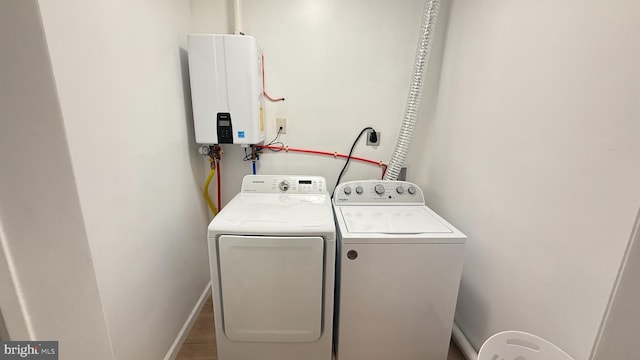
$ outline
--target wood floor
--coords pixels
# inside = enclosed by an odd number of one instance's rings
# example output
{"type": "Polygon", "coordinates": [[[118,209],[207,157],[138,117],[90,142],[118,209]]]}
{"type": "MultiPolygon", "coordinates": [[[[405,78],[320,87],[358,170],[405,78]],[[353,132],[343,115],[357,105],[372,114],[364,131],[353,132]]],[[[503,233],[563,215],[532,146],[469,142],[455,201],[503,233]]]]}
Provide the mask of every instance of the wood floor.
{"type": "Polygon", "coordinates": [[[209,296],[195,323],[187,337],[178,354],[175,360],[217,360],[216,340],[215,339],[214,321],[212,297],[209,296]]]}
{"type": "MultiPolygon", "coordinates": [[[[214,322],[212,298],[209,297],[193,327],[190,332],[177,356],[176,360],[217,360],[216,345],[214,327],[214,322]]],[[[447,360],[466,360],[455,345],[451,343],[447,360]]]]}

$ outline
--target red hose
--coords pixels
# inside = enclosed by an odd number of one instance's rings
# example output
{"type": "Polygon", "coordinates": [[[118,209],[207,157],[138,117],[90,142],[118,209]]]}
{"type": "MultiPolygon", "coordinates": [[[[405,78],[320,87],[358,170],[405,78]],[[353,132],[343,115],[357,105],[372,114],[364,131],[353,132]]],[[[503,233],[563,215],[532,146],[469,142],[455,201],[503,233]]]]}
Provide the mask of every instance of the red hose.
{"type": "Polygon", "coordinates": [[[218,207],[218,211],[220,211],[222,209],[221,204],[221,184],[220,165],[220,161],[216,161],[217,169],[217,195],[218,207]]]}
{"type": "Polygon", "coordinates": [[[269,93],[266,92],[265,83],[264,62],[264,55],[262,55],[262,63],[261,61],[262,69],[262,77],[263,93],[266,99],[272,102],[276,102],[283,101],[286,99],[283,97],[277,98],[273,98],[267,94],[269,93]]]}
{"type": "MultiPolygon", "coordinates": [[[[268,145],[257,145],[256,148],[260,149],[264,149],[281,150],[294,152],[307,153],[336,157],[344,158],[348,158],[348,155],[339,153],[333,153],[325,151],[314,150],[288,147],[268,145]]],[[[384,177],[387,167],[387,165],[383,162],[355,156],[351,156],[351,160],[359,161],[380,166],[384,169],[382,175],[384,177]]]]}

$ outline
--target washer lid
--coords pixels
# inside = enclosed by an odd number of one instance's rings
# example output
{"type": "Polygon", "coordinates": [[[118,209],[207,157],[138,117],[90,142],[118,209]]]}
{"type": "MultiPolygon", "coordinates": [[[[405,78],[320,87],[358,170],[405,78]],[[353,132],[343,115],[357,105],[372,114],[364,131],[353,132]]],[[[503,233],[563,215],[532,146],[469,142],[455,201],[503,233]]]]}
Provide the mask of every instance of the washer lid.
{"type": "Polygon", "coordinates": [[[428,211],[424,206],[344,206],[339,208],[348,232],[356,233],[410,234],[431,233],[453,233],[452,229],[442,222],[428,211]]]}

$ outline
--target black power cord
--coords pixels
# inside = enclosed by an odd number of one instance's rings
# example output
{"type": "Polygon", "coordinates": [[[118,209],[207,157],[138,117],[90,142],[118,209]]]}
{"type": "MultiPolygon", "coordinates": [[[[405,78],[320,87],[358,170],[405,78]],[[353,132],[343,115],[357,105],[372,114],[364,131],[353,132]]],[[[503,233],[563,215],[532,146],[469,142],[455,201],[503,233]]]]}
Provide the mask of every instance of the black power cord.
{"type": "MultiPolygon", "coordinates": [[[[283,129],[284,128],[280,127],[279,128],[275,137],[275,138],[265,145],[264,146],[278,145],[282,147],[284,147],[284,143],[280,141],[277,141],[279,138],[283,129]]],[[[243,161],[252,161],[252,155],[247,153],[247,148],[244,148],[244,154],[243,161]]],[[[282,149],[268,149],[274,152],[278,152],[282,151],[282,149]]],[[[257,153],[261,153],[262,149],[258,149],[257,153]]],[[[256,147],[260,148],[260,145],[256,145],[256,147]]]]}
{"type": "Polygon", "coordinates": [[[373,143],[371,144],[376,144],[378,141],[377,131],[373,130],[369,133],[369,142],[373,143]]]}
{"type": "Polygon", "coordinates": [[[365,127],[365,128],[361,130],[361,131],[354,141],[352,145],[348,155],[345,163],[337,179],[336,184],[332,192],[331,197],[332,198],[333,198],[335,191],[335,190],[339,184],[342,177],[348,165],[351,158],[353,152],[358,141],[367,130],[371,130],[370,138],[374,138],[377,139],[377,135],[375,130],[371,127],[365,127]]]}
{"type": "MultiPolygon", "coordinates": [[[[279,144],[280,146],[284,147],[284,143],[280,141],[277,141],[279,138],[283,129],[282,127],[279,127],[276,135],[274,139],[267,144],[266,145],[266,146],[277,145],[279,144]]],[[[268,149],[274,152],[278,152],[283,150],[282,149],[268,149]]]]}

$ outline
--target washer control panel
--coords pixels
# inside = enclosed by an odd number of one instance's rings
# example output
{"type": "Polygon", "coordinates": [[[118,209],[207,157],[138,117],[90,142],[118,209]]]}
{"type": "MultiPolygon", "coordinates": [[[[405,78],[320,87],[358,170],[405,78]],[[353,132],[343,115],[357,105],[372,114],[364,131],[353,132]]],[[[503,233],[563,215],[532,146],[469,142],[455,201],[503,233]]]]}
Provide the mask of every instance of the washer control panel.
{"type": "Polygon", "coordinates": [[[326,181],[324,177],[316,176],[279,175],[278,175],[246,175],[243,180],[241,193],[270,193],[293,194],[326,194],[326,181]]]}
{"type": "Polygon", "coordinates": [[[356,205],[378,203],[419,204],[424,204],[424,197],[420,188],[416,185],[412,183],[404,181],[372,180],[365,180],[363,181],[353,181],[340,184],[336,189],[333,201],[335,204],[346,205],[356,205]]]}

